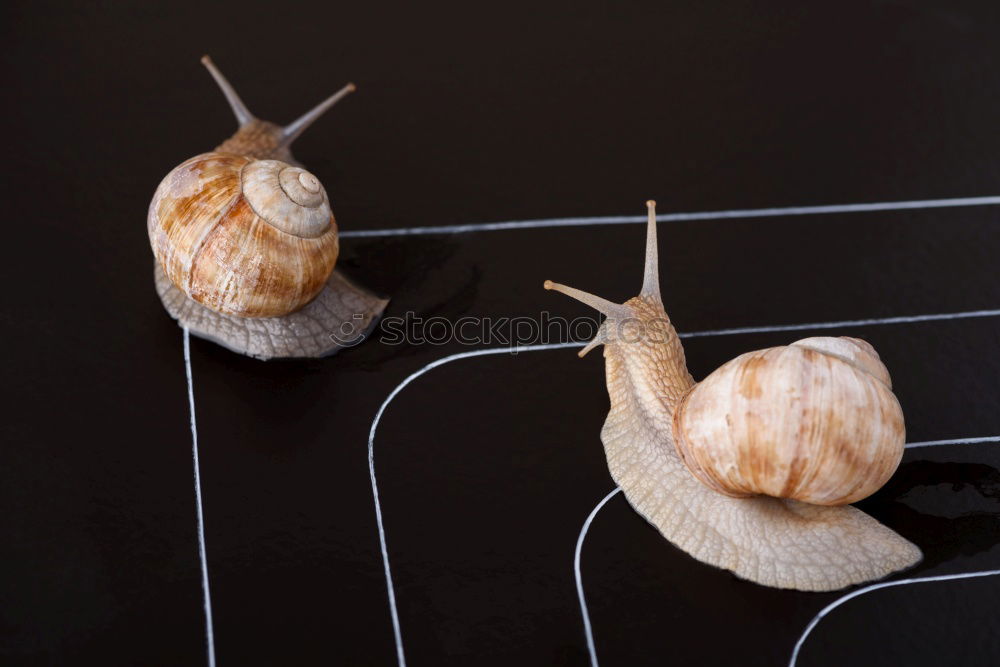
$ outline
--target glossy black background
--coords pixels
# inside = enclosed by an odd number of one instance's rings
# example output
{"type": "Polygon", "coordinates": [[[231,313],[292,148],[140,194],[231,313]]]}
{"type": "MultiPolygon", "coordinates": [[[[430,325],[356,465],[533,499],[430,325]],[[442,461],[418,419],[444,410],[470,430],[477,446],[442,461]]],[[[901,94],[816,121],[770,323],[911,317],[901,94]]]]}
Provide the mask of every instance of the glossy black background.
{"type": "MultiPolygon", "coordinates": [[[[372,229],[580,215],[642,214],[645,198],[657,198],[661,212],[993,195],[1000,170],[1000,5],[932,0],[827,3],[657,2],[608,5],[588,1],[569,3],[170,3],[129,7],[113,3],[5,3],[2,12],[4,215],[2,574],[0,653],[5,664],[189,665],[205,663],[188,411],[180,333],[154,296],[144,215],[153,188],[173,164],[215,145],[234,129],[230,112],[197,58],[209,51],[259,116],[285,122],[350,79],[360,90],[301,138],[295,152],[327,185],[342,229],[372,229]]],[[[558,350],[460,360],[422,376],[389,406],[377,435],[376,460],[409,665],[585,665],[587,657],[571,569],[575,540],[586,514],[612,488],[597,436],[607,407],[600,357],[558,350]]],[[[367,433],[380,403],[408,374],[461,346],[390,347],[375,339],[332,360],[258,363],[194,339],[192,351],[218,663],[222,665],[391,665],[396,663],[367,469],[367,433]]],[[[661,272],[668,309],[681,331],[998,308],[999,210],[969,208],[661,225],[661,272]]],[[[665,542],[617,497],[596,518],[585,546],[583,568],[601,664],[784,665],[809,618],[840,595],[767,590],[697,563],[665,542]]],[[[392,299],[389,315],[580,315],[584,309],[539,287],[550,276],[622,300],[638,289],[643,232],[635,225],[344,241],[341,267],[392,299]]],[[[887,589],[849,602],[817,626],[798,664],[991,664],[1000,657],[996,577],[887,589]]],[[[910,450],[894,482],[862,506],[924,548],[928,559],[906,577],[1000,568],[1000,449],[987,444],[910,450]]],[[[1000,434],[1000,319],[986,318],[841,330],[873,342],[889,364],[913,441],[1000,434]]],[[[698,378],[738,353],[800,337],[779,333],[693,339],[686,346],[698,378]]]]}

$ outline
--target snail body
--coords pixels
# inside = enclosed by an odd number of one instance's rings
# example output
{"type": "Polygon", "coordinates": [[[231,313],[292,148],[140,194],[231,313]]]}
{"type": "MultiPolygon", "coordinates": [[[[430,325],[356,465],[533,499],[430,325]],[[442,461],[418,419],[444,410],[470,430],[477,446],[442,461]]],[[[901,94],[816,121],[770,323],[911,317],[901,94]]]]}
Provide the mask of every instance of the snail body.
{"type": "Polygon", "coordinates": [[[581,356],[603,343],[611,408],[601,433],[610,472],[631,505],[669,540],[700,561],[727,569],[740,577],[768,586],[815,591],[832,590],[882,577],[920,561],[920,549],[850,504],[880,489],[897,468],[903,452],[905,433],[902,412],[892,391],[888,372],[869,343],[853,338],[816,337],[738,356],[696,384],[687,369],[682,344],[662,305],[658,279],[654,207],[650,201],[644,285],[640,295],[620,305],[547,280],[545,285],[595,307],[607,316],[594,340],[579,352],[581,356]],[[628,326],[633,335],[619,335],[628,326]],[[643,335],[634,336],[636,324],[643,335]]]}
{"type": "Polygon", "coordinates": [[[235,134],[211,152],[191,157],[169,172],[155,191],[147,216],[147,229],[156,262],[157,289],[169,313],[196,334],[255,357],[324,356],[344,345],[344,325],[352,326],[359,337],[381,312],[386,303],[355,286],[334,271],[339,252],[338,227],[325,189],[317,178],[301,166],[291,154],[290,143],[321,114],[355,88],[351,83],[286,128],[253,117],[225,78],[206,56],[202,61],[219,84],[241,125],[235,134]]]}

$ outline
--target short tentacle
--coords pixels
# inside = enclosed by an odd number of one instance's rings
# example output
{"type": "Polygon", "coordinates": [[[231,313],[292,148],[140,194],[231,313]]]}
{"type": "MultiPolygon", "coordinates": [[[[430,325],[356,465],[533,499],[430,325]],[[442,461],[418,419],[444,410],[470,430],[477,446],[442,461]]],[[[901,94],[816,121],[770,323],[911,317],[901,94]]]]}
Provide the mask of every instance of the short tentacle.
{"type": "Polygon", "coordinates": [[[631,312],[627,306],[623,304],[618,304],[584,291],[554,282],[550,280],[546,280],[543,285],[546,290],[554,290],[564,294],[594,308],[608,317],[615,318],[624,319],[630,316],[631,312]]]}
{"type": "Polygon", "coordinates": [[[607,333],[606,324],[602,324],[594,338],[583,348],[578,353],[578,358],[584,358],[587,354],[598,346],[607,343],[607,333]]]}

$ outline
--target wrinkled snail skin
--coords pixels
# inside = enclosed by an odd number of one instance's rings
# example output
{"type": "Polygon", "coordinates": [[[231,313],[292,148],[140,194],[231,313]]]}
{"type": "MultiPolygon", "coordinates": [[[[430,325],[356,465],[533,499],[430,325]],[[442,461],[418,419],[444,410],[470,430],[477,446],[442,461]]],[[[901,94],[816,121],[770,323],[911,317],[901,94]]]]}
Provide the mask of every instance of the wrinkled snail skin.
{"type": "Polygon", "coordinates": [[[359,341],[388,303],[349,282],[334,270],[339,252],[338,229],[326,191],[318,179],[295,161],[289,146],[309,125],[355,88],[349,84],[285,127],[254,117],[207,55],[202,60],[228,100],[240,127],[213,151],[190,158],[168,173],[156,190],[147,213],[147,230],[156,262],[156,288],[167,311],[194,334],[256,358],[324,356],[359,341]]]}
{"type": "Polygon", "coordinates": [[[296,166],[302,166],[293,157],[289,147],[282,144],[282,136],[281,127],[274,123],[254,118],[240,127],[234,135],[215,148],[215,152],[228,153],[263,159],[275,159],[296,166]]]}
{"type": "MultiPolygon", "coordinates": [[[[918,563],[922,556],[917,547],[868,515],[845,504],[828,505],[760,494],[789,487],[799,496],[799,487],[823,489],[817,498],[843,504],[877,489],[895,470],[903,449],[902,414],[889,386],[888,373],[869,344],[850,338],[810,338],[785,347],[751,353],[749,367],[737,357],[697,385],[687,370],[683,347],[661,303],[656,268],[655,215],[650,201],[645,280],[641,295],[619,305],[549,281],[545,288],[561,291],[599,309],[607,316],[596,338],[580,355],[603,343],[610,410],[601,433],[610,473],[634,509],[673,543],[695,558],[762,585],[808,591],[828,591],[876,579],[918,563]],[[795,367],[816,355],[820,364],[803,378],[807,387],[817,384],[829,392],[832,380],[851,398],[831,420],[821,415],[815,423],[846,439],[852,433],[867,440],[847,457],[828,453],[804,462],[795,457],[802,440],[782,443],[785,461],[767,461],[774,443],[752,448],[748,457],[740,446],[723,456],[703,446],[724,427],[734,401],[751,401],[750,422],[765,414],[775,435],[797,429],[801,414],[774,419],[775,403],[768,401],[767,373],[780,373],[781,364],[764,373],[757,359],[774,356],[795,367]],[[614,335],[625,322],[640,323],[647,334],[637,338],[614,335]],[[870,468],[853,476],[843,471],[844,462],[858,455],[856,462],[870,468]],[[675,441],[678,428],[692,430],[684,444],[675,441]],[[878,426],[863,425],[877,413],[878,426]],[[726,396],[735,382],[737,397],[726,396]],[[833,481],[818,478],[820,473],[832,475],[833,481]],[[689,468],[679,452],[694,461],[689,468]],[[840,387],[843,375],[850,380],[840,387]]],[[[722,443],[737,437],[727,430],[722,443]]]]}

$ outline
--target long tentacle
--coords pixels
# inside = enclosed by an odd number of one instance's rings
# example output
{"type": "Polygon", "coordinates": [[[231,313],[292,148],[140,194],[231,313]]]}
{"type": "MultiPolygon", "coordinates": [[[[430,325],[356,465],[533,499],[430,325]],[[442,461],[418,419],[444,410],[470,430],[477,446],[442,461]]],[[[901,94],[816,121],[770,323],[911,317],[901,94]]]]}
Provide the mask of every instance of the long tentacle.
{"type": "Polygon", "coordinates": [[[329,109],[346,96],[356,90],[354,83],[349,83],[338,91],[324,100],[313,108],[291,123],[282,128],[282,137],[281,145],[287,147],[306,129],[329,109]]]}
{"type": "Polygon", "coordinates": [[[233,87],[227,79],[216,66],[208,55],[204,55],[201,59],[201,63],[205,66],[213,77],[229,103],[238,122],[241,127],[254,120],[255,116],[250,112],[233,87]]]}
{"type": "Polygon", "coordinates": [[[655,201],[647,201],[648,216],[646,246],[643,286],[640,295],[661,303],[658,267],[658,256],[656,222],[655,201]]]}

